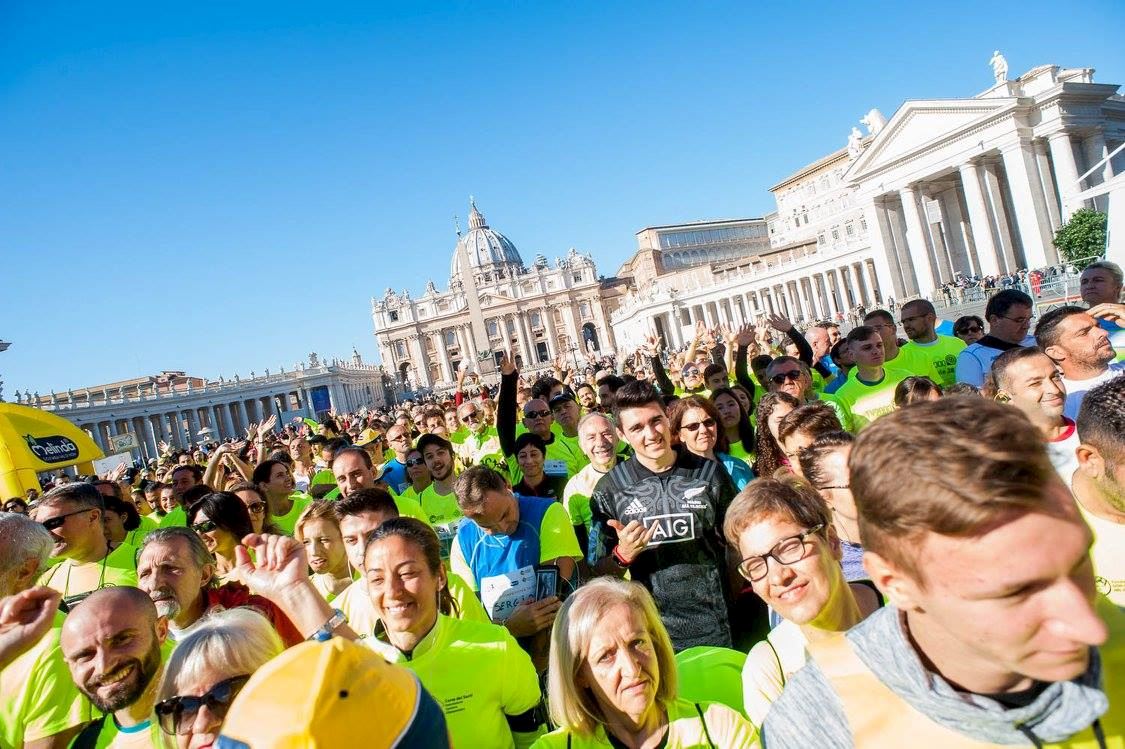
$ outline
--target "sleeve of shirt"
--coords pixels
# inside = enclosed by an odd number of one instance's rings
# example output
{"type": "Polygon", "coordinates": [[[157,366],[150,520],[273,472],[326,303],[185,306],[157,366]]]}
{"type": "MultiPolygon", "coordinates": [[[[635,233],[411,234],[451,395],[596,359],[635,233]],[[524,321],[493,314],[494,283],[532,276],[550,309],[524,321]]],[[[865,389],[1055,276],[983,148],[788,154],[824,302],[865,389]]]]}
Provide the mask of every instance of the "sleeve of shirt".
{"type": "MultiPolygon", "coordinates": [[[[74,684],[57,642],[44,656],[29,675],[27,688],[28,700],[22,708],[23,738],[25,743],[50,737],[87,722],[92,718],[92,708],[74,684]]],[[[57,630],[51,633],[57,638],[57,630]]]]}
{"type": "Polygon", "coordinates": [[[558,502],[552,502],[543,517],[540,528],[540,562],[545,562],[561,557],[582,558],[582,552],[573,528],[570,518],[562,504],[558,502]]]}
{"type": "Polygon", "coordinates": [[[410,497],[397,495],[392,496],[401,516],[414,518],[420,520],[429,524],[425,514],[422,509],[418,501],[410,497]]]}
{"type": "Polygon", "coordinates": [[[854,432],[854,427],[851,414],[845,406],[833,394],[821,393],[819,399],[832,407],[844,430],[850,432],[854,432]]]}
{"type": "Polygon", "coordinates": [[[486,623],[492,623],[487,614],[480,600],[475,594],[469,583],[461,575],[450,572],[447,584],[451,596],[457,604],[459,611],[459,618],[466,621],[476,621],[486,623]]]}
{"type": "Polygon", "coordinates": [[[979,360],[973,354],[971,349],[966,348],[959,354],[956,367],[956,381],[973,385],[979,388],[983,383],[984,377],[984,373],[979,360]]]}
{"type": "Polygon", "coordinates": [[[728,706],[717,703],[713,703],[706,706],[703,711],[706,726],[712,745],[720,747],[736,747],[748,749],[753,749],[760,746],[756,729],[753,724],[728,706]]]}
{"type": "Polygon", "coordinates": [[[778,659],[767,640],[761,640],[749,652],[742,673],[744,712],[755,725],[762,725],[771,706],[783,692],[783,680],[778,659]]]}
{"type": "Polygon", "coordinates": [[[540,703],[541,697],[537,673],[529,655],[519,645],[506,629],[502,628],[504,639],[504,669],[502,689],[502,710],[506,715],[515,716],[529,711],[540,703]]]}
{"type": "Polygon", "coordinates": [[[592,565],[607,556],[617,544],[617,532],[607,523],[612,518],[605,509],[611,506],[612,501],[611,496],[607,491],[596,488],[590,500],[591,520],[591,530],[588,545],[588,554],[587,561],[592,565]]]}
{"type": "Polygon", "coordinates": [[[475,579],[469,566],[464,557],[461,547],[460,534],[459,533],[454,538],[451,550],[449,562],[450,573],[461,578],[472,591],[477,591],[475,579]]]}

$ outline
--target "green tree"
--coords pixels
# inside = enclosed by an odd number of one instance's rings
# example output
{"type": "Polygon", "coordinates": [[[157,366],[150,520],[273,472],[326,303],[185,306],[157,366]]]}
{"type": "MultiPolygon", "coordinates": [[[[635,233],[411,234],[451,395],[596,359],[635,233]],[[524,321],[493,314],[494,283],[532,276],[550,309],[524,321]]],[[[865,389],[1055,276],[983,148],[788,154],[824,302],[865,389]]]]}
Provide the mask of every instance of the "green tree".
{"type": "Polygon", "coordinates": [[[1060,227],[1054,238],[1053,243],[1058,250],[1061,258],[1081,270],[1105,254],[1106,244],[1107,214],[1096,210],[1082,208],[1073,213],[1068,222],[1060,227]]]}

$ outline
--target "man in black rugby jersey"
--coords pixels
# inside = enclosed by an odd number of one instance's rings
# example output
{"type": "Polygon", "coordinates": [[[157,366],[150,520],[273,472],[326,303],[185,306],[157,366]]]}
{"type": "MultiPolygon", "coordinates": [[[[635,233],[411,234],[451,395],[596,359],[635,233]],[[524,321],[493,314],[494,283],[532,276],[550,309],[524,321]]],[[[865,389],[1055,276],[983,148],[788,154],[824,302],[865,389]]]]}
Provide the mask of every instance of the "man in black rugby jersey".
{"type": "Polygon", "coordinates": [[[669,424],[660,394],[649,383],[637,381],[626,384],[616,393],[615,406],[619,433],[634,449],[635,456],[618,464],[597,483],[591,498],[592,526],[588,557],[597,574],[623,576],[628,569],[631,579],[645,585],[652,593],[676,651],[699,645],[732,647],[729,622],[726,547],[721,534],[725,513],[736,492],[721,464],[672,448],[669,424]]]}

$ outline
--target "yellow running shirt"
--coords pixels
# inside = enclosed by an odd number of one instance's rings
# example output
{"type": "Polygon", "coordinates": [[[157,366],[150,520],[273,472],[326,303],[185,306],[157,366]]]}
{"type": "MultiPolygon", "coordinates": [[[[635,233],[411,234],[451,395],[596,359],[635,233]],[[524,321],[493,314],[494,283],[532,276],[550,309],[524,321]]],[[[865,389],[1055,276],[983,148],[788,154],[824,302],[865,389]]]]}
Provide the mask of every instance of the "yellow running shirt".
{"type": "Polygon", "coordinates": [[[505,716],[517,716],[537,706],[541,699],[538,677],[531,659],[504,627],[487,623],[465,621],[439,615],[435,626],[418,644],[408,658],[391,645],[378,638],[369,638],[364,641],[388,661],[413,671],[427,691],[437,702],[445,714],[450,737],[454,746],[476,749],[511,749],[516,745],[505,716]]]}
{"type": "Polygon", "coordinates": [[[936,341],[927,344],[910,341],[900,348],[899,355],[890,363],[893,367],[909,371],[914,374],[926,375],[928,366],[933,368],[938,378],[935,382],[943,387],[948,387],[956,382],[956,365],[959,354],[967,345],[957,337],[938,334],[936,341]]]}
{"type": "Polygon", "coordinates": [[[885,367],[882,379],[875,383],[868,383],[858,379],[858,374],[849,376],[848,380],[834,393],[836,401],[850,414],[852,428],[857,433],[880,416],[890,413],[895,409],[894,398],[895,389],[898,383],[913,375],[904,371],[885,367]]]}
{"type": "Polygon", "coordinates": [[[60,635],[65,615],[58,611],[51,628],[43,638],[0,672],[0,746],[18,749],[28,742],[44,739],[89,721],[93,716],[93,708],[75,686],[61,651],[60,635]]]}
{"type": "MultiPolygon", "coordinates": [[[[717,703],[695,703],[686,699],[678,699],[667,706],[669,727],[661,749],[748,749],[759,746],[757,733],[753,725],[737,712],[727,706],[717,703]]],[[[595,736],[585,737],[570,733],[567,729],[561,728],[541,738],[531,745],[531,749],[601,749],[613,746],[606,735],[604,728],[599,726],[595,736]]]]}
{"type": "Polygon", "coordinates": [[[71,605],[78,602],[95,590],[107,587],[128,586],[137,586],[137,579],[135,561],[137,549],[129,544],[121,544],[100,561],[79,564],[67,559],[49,569],[40,576],[39,584],[53,588],[61,593],[64,601],[71,605]]]}
{"type": "Polygon", "coordinates": [[[457,504],[455,492],[444,495],[438,493],[435,484],[431,483],[420,495],[419,502],[426,521],[432,526],[440,539],[442,559],[448,559],[451,547],[458,525],[463,515],[457,504]]]}
{"type": "Polygon", "coordinates": [[[282,516],[275,515],[271,515],[271,520],[285,535],[294,536],[296,521],[311,502],[312,498],[308,495],[298,492],[294,492],[289,497],[292,501],[292,505],[288,513],[282,516]]]}

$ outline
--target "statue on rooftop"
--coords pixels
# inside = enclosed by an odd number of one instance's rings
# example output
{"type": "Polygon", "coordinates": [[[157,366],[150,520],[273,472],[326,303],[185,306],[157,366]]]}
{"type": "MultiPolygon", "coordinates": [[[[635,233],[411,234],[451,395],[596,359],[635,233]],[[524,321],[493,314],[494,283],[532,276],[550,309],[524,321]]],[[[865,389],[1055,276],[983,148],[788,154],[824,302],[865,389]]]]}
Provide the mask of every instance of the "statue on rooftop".
{"type": "Polygon", "coordinates": [[[1005,57],[1001,54],[999,50],[995,50],[989,61],[992,68],[996,84],[1000,84],[1007,81],[1008,68],[1008,64],[1005,57]]]}
{"type": "Polygon", "coordinates": [[[847,146],[850,159],[851,158],[856,158],[861,154],[862,150],[862,144],[861,146],[863,136],[861,132],[858,128],[853,126],[850,133],[847,146]]]}
{"type": "Polygon", "coordinates": [[[868,130],[869,135],[874,136],[878,134],[887,124],[887,120],[877,108],[873,108],[860,121],[868,130]]]}

